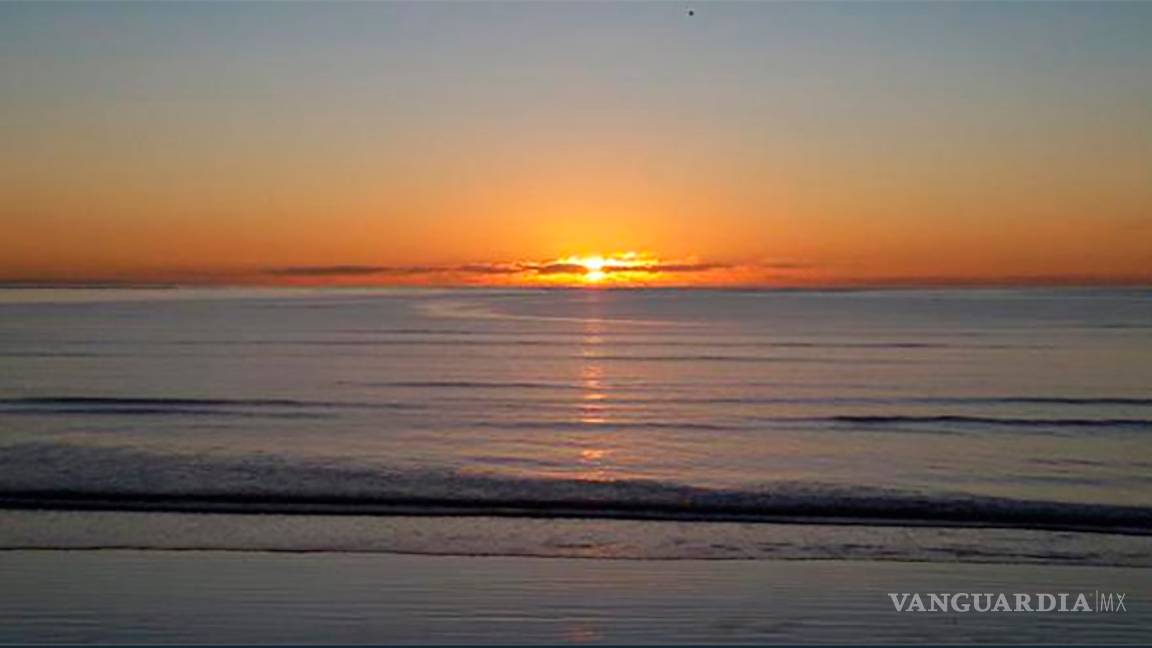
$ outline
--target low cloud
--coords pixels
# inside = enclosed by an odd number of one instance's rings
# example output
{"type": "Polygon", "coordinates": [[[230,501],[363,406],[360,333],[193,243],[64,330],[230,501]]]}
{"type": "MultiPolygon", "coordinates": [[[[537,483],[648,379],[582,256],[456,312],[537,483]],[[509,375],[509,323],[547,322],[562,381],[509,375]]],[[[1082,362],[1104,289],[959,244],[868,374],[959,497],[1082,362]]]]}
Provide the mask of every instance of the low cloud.
{"type": "Polygon", "coordinates": [[[646,267],[651,272],[676,273],[685,273],[708,272],[708,271],[729,269],[736,266],[727,264],[713,263],[661,263],[646,267]]]}
{"type": "MultiPolygon", "coordinates": [[[[621,264],[605,264],[599,270],[605,274],[618,273],[694,273],[725,269],[734,267],[726,264],[712,263],[672,263],[653,262],[629,265],[621,264]]],[[[588,272],[588,268],[582,264],[570,263],[548,263],[548,264],[525,266],[525,269],[531,270],[542,275],[569,274],[583,274],[588,272]]]]}
{"type": "Polygon", "coordinates": [[[364,276],[386,274],[418,274],[423,270],[415,267],[400,267],[357,265],[336,265],[332,266],[297,266],[270,268],[264,270],[262,274],[284,277],[329,277],[364,276]]]}
{"type": "MultiPolygon", "coordinates": [[[[361,265],[351,264],[271,267],[258,271],[265,276],[306,279],[378,277],[453,277],[463,280],[497,277],[533,276],[548,277],[567,275],[587,275],[590,271],[587,265],[567,260],[552,261],[498,262],[483,262],[454,265],[361,265]]],[[[689,261],[662,261],[654,259],[623,263],[610,259],[597,270],[605,274],[653,275],[664,274],[688,274],[744,268],[749,266],[732,264],[689,261]]]]}
{"type": "Polygon", "coordinates": [[[262,274],[280,277],[350,277],[373,276],[407,276],[450,273],[481,274],[507,274],[519,272],[519,270],[504,268],[494,264],[473,264],[461,266],[387,266],[365,265],[301,266],[292,266],[263,269],[262,274]]]}
{"type": "Polygon", "coordinates": [[[504,275],[519,274],[525,272],[525,268],[520,264],[486,263],[481,263],[477,264],[467,264],[447,269],[452,272],[466,273],[488,275],[504,275]]]}
{"type": "Polygon", "coordinates": [[[797,261],[783,260],[775,261],[770,260],[758,262],[755,266],[762,269],[771,270],[806,270],[815,268],[814,264],[797,261]]]}
{"type": "MultiPolygon", "coordinates": [[[[428,274],[510,275],[532,273],[541,275],[582,274],[589,270],[585,265],[571,263],[478,263],[450,266],[386,266],[364,265],[296,266],[269,268],[264,270],[263,274],[281,277],[352,277],[381,275],[398,276],[428,274]]],[[[604,265],[600,270],[605,273],[692,273],[726,269],[734,266],[715,263],[654,263],[637,265],[604,265]]]]}
{"type": "MultiPolygon", "coordinates": [[[[583,273],[587,270],[585,266],[579,264],[567,263],[547,263],[549,264],[535,265],[535,264],[528,266],[529,270],[542,275],[569,274],[574,274],[583,273]]],[[[607,267],[603,269],[607,272],[607,267]]]]}

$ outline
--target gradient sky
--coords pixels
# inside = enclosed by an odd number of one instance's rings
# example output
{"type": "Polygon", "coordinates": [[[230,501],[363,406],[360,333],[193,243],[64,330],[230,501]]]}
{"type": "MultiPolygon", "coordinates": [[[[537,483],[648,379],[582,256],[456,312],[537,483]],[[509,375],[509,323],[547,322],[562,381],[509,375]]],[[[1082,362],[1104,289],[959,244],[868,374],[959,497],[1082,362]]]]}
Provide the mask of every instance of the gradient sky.
{"type": "Polygon", "coordinates": [[[0,3],[0,280],[9,281],[486,282],[573,255],[635,251],[651,254],[686,283],[1152,282],[1152,3],[579,3],[0,3]]]}

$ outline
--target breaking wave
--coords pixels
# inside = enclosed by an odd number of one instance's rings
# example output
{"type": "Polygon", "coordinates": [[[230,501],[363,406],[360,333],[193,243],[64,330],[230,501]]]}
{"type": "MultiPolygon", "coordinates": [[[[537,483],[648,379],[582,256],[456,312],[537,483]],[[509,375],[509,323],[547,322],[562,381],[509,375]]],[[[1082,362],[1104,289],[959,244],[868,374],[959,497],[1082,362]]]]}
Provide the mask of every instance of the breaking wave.
{"type": "Polygon", "coordinates": [[[157,454],[114,448],[29,443],[7,447],[0,455],[0,508],[219,513],[255,513],[345,515],[466,516],[664,520],[700,522],[776,522],[814,524],[1012,528],[1145,535],[1152,535],[1152,507],[1029,500],[959,494],[918,492],[805,482],[776,482],[743,489],[717,489],[650,480],[597,481],[576,479],[512,477],[452,470],[410,470],[368,466],[334,466],[266,457],[215,457],[157,454]]]}

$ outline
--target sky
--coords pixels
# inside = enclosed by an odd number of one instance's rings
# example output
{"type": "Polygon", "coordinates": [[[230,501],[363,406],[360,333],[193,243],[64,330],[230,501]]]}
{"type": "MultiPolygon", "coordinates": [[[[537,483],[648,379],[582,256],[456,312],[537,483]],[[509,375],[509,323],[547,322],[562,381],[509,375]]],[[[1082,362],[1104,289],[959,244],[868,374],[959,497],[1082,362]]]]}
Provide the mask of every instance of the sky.
{"type": "Polygon", "coordinates": [[[879,3],[873,2],[388,3],[384,2],[3,3],[0,16],[0,283],[131,282],[365,284],[575,284],[752,285],[1152,283],[1152,2],[879,3]]]}

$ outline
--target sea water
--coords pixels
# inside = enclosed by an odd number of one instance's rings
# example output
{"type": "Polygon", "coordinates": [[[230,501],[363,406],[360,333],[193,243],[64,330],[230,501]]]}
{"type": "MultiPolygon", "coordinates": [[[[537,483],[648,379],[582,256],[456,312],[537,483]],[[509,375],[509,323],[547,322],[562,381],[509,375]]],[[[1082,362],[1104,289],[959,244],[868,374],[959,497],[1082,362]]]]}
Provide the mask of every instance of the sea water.
{"type": "Polygon", "coordinates": [[[790,291],[651,289],[105,289],[0,291],[0,504],[8,510],[0,546],[102,546],[127,533],[133,546],[360,550],[645,557],[854,556],[963,560],[989,555],[996,559],[1152,566],[1152,292],[1134,289],[790,291]],[[72,521],[64,527],[22,517],[27,510],[50,509],[72,521]]]}

